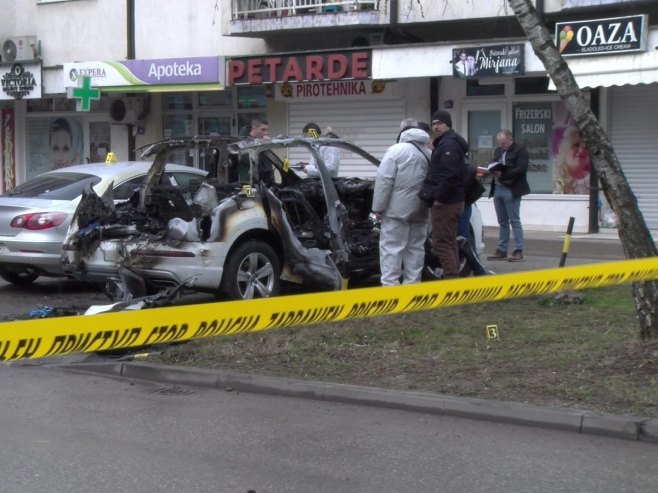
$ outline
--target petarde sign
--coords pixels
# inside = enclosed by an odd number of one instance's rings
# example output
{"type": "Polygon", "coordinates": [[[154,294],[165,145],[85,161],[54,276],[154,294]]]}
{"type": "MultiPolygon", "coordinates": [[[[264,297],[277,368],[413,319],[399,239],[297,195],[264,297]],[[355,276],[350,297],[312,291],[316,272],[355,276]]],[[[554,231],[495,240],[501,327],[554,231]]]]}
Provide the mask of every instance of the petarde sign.
{"type": "Polygon", "coordinates": [[[287,83],[317,81],[327,81],[357,79],[366,79],[371,77],[371,50],[360,50],[358,51],[348,51],[291,55],[275,55],[259,57],[236,58],[228,60],[228,85],[256,85],[272,83],[287,83]]]}
{"type": "Polygon", "coordinates": [[[647,19],[646,15],[631,16],[582,21],[564,22],[556,23],[555,37],[556,45],[563,57],[593,55],[603,55],[623,53],[641,52],[646,51],[647,19]]]}

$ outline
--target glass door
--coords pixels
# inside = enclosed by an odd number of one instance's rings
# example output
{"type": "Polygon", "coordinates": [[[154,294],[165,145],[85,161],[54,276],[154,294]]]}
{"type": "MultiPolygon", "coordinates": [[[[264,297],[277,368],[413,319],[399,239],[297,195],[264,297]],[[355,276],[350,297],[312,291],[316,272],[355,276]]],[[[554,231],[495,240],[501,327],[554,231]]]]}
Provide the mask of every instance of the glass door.
{"type": "MultiPolygon", "coordinates": [[[[493,154],[498,145],[496,140],[496,136],[499,130],[503,127],[506,120],[505,103],[495,104],[465,103],[463,107],[462,116],[462,120],[466,128],[463,129],[462,134],[468,141],[470,150],[469,154],[470,162],[478,166],[485,166],[493,160],[493,154]]],[[[489,187],[490,179],[485,176],[484,181],[485,186],[489,187]]]]}

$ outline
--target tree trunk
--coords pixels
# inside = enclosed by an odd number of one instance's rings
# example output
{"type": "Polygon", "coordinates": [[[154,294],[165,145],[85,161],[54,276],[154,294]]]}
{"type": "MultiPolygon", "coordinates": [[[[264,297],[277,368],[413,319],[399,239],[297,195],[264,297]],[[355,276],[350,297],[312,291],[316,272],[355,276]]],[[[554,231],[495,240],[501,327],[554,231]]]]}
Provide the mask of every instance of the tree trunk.
{"type": "MultiPolygon", "coordinates": [[[[618,232],[626,258],[645,258],[658,255],[658,251],[637,204],[637,200],[626,179],[617,157],[607,136],[587,103],[568,65],[559,53],[552,36],[543,24],[530,0],[508,0],[535,53],[544,65],[567,109],[573,118],[589,151],[591,163],[598,174],[603,192],[605,196],[618,218],[618,232]]],[[[640,323],[640,339],[658,338],[658,280],[634,283],[633,292],[640,323]]]]}

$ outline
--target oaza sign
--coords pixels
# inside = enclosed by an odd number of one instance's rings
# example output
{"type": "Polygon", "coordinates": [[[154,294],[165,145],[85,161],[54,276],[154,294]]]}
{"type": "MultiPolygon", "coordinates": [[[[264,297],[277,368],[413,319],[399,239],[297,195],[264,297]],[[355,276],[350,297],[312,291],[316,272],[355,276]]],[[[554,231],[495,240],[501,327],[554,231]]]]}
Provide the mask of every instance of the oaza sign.
{"type": "Polygon", "coordinates": [[[562,56],[596,55],[646,51],[647,21],[647,15],[632,16],[593,20],[556,23],[556,43],[562,56]]]}

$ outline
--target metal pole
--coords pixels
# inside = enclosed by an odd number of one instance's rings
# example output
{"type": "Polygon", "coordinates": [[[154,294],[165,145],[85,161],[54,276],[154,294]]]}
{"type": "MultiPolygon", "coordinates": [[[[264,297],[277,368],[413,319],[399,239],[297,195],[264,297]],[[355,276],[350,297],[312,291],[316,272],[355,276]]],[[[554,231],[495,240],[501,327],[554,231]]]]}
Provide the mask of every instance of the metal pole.
{"type": "Polygon", "coordinates": [[[559,264],[559,267],[564,267],[566,260],[571,240],[571,237],[575,220],[575,217],[570,217],[569,221],[566,235],[564,240],[562,252],[559,264]]]}

